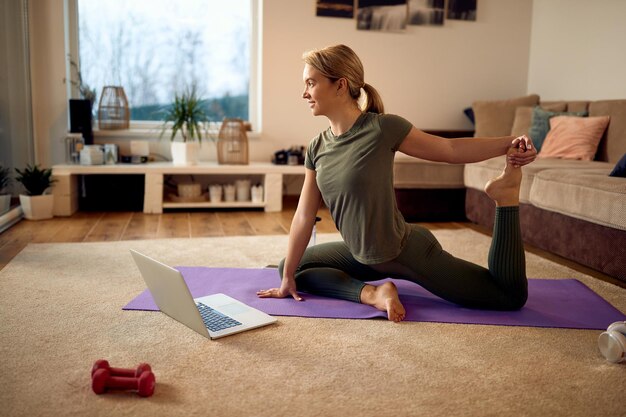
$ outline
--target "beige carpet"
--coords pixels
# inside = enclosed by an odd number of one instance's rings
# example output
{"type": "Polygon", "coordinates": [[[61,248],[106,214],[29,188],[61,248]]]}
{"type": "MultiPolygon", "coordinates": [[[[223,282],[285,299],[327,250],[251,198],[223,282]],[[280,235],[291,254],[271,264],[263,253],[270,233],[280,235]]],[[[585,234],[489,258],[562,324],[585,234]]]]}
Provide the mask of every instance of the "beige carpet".
{"type": "MultiPolygon", "coordinates": [[[[0,272],[0,416],[28,415],[237,416],[335,416],[476,415],[625,416],[626,365],[613,365],[602,359],[596,344],[599,331],[423,323],[416,322],[396,324],[382,320],[340,320],[279,317],[279,324],[211,342],[158,312],[122,312],[121,307],[145,288],[127,249],[135,248],[173,265],[258,267],[277,262],[286,249],[286,236],[271,237],[181,239],[73,244],[30,244],[0,272]],[[145,399],[126,392],[97,396],[91,392],[89,371],[97,358],[107,358],[113,366],[132,367],[143,361],[151,364],[158,380],[155,396],[145,399]]],[[[626,291],[530,254],[527,258],[529,276],[541,278],[573,277],[581,280],[622,311],[626,311],[626,291]]],[[[435,232],[445,248],[467,259],[484,265],[490,238],[469,230],[435,232]]],[[[337,236],[320,235],[317,241],[326,241],[337,236]]]]}

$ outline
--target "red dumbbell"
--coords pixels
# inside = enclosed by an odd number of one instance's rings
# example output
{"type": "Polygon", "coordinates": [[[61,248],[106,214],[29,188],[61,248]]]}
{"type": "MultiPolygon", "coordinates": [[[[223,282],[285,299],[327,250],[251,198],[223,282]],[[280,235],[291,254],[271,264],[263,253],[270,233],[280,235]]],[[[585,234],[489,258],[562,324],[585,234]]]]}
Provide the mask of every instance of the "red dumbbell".
{"type": "Polygon", "coordinates": [[[101,359],[96,361],[92,367],[91,376],[93,377],[94,373],[99,369],[108,369],[111,376],[132,377],[138,377],[145,371],[151,371],[150,365],[146,363],[142,363],[135,369],[118,368],[114,368],[110,367],[109,362],[101,359]]]}
{"type": "Polygon", "coordinates": [[[138,377],[127,377],[111,376],[109,369],[99,369],[92,375],[92,389],[97,394],[101,394],[105,392],[109,389],[132,390],[136,390],[141,397],[148,397],[152,395],[154,391],[156,382],[154,374],[150,371],[145,371],[138,377]]]}

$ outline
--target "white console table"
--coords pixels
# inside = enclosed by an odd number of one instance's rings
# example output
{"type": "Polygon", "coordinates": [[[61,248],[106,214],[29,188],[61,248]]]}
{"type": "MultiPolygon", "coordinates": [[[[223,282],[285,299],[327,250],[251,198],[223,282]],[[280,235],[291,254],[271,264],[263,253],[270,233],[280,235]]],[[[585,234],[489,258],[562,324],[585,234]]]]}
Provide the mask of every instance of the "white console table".
{"type": "Polygon", "coordinates": [[[144,213],[162,213],[164,208],[250,208],[257,207],[269,212],[282,211],[283,175],[304,175],[305,170],[303,166],[276,165],[269,163],[253,162],[247,165],[221,165],[209,162],[202,162],[195,165],[175,165],[170,162],[155,162],[142,164],[88,165],[53,165],[52,170],[52,176],[56,181],[53,188],[54,198],[54,216],[69,216],[78,210],[79,190],[78,177],[84,175],[102,175],[137,174],[145,176],[144,204],[143,209],[144,213]],[[228,202],[212,203],[208,201],[204,202],[173,202],[164,197],[164,175],[207,175],[230,176],[237,178],[243,178],[247,176],[261,176],[264,190],[264,199],[261,203],[245,202],[228,202]]]}

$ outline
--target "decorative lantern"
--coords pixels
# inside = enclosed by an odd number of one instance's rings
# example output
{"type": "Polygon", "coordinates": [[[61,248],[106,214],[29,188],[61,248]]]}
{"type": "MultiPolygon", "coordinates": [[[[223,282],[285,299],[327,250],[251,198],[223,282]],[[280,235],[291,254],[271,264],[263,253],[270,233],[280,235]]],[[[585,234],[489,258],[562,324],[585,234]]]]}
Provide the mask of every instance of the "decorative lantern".
{"type": "Polygon", "coordinates": [[[217,146],[218,164],[237,164],[246,165],[249,163],[248,156],[248,140],[244,123],[241,119],[231,119],[225,118],[222,123],[218,136],[217,146]]]}
{"type": "Polygon", "coordinates": [[[98,125],[100,130],[105,130],[128,129],[130,116],[127,97],[122,86],[104,86],[102,92],[99,103],[98,112],[98,125]]]}

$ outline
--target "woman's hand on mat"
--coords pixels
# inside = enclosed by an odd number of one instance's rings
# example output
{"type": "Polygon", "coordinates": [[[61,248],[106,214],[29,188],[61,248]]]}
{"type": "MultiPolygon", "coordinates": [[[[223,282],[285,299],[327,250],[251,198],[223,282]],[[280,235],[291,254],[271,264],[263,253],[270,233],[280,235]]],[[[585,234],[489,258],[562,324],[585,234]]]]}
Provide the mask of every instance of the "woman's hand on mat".
{"type": "Polygon", "coordinates": [[[264,290],[257,291],[257,296],[261,298],[284,298],[290,296],[292,296],[295,300],[300,301],[304,300],[298,294],[296,288],[296,284],[294,279],[283,278],[281,284],[280,288],[276,288],[264,290]]]}
{"type": "Polygon", "coordinates": [[[507,157],[508,158],[508,162],[517,167],[520,167],[528,164],[532,162],[536,159],[537,153],[536,149],[533,144],[531,139],[527,135],[523,135],[514,139],[512,143],[511,142],[511,147],[517,149],[517,152],[509,153],[507,157]]]}

